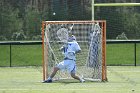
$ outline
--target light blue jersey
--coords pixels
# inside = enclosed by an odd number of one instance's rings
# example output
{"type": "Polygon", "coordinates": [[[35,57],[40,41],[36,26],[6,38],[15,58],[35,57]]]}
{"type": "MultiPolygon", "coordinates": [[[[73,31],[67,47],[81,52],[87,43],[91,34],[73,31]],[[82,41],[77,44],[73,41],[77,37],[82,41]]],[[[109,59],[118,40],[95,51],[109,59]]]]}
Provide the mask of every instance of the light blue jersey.
{"type": "Polygon", "coordinates": [[[69,42],[62,47],[61,50],[63,50],[64,58],[64,60],[57,65],[58,68],[63,71],[64,70],[66,70],[70,73],[75,73],[76,71],[76,52],[77,54],[80,50],[81,52],[81,49],[78,43],[74,40],[70,42],[69,42]]]}
{"type": "Polygon", "coordinates": [[[75,41],[71,41],[73,42],[68,42],[64,47],[64,59],[69,59],[76,60],[76,55],[75,54],[82,49],[80,48],[79,44],[75,41]]]}

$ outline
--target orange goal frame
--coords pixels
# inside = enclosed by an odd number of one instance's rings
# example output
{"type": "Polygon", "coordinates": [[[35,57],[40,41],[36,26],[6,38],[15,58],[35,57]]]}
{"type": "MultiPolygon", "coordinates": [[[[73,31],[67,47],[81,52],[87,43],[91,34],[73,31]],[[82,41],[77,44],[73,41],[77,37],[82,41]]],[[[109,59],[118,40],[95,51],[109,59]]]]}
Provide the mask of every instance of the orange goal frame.
{"type": "Polygon", "coordinates": [[[64,24],[68,23],[73,24],[79,24],[83,23],[81,24],[93,23],[97,23],[97,22],[101,24],[102,34],[103,32],[102,37],[102,81],[107,81],[107,73],[106,58],[106,21],[104,20],[96,20],[92,21],[42,21],[42,56],[43,62],[42,60],[42,65],[43,71],[42,69],[43,73],[43,81],[47,79],[48,77],[48,67],[47,69],[48,65],[48,44],[45,48],[44,43],[45,43],[44,40],[44,36],[45,26],[49,24],[61,24],[59,23],[64,24]],[[47,57],[44,57],[45,56],[47,57]]]}

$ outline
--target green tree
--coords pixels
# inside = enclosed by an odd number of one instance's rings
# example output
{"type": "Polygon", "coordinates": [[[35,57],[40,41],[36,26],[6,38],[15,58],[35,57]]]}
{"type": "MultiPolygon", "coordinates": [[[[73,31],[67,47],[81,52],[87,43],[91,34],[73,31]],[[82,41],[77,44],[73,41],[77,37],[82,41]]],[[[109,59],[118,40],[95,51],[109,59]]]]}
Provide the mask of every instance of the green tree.
{"type": "Polygon", "coordinates": [[[140,39],[140,13],[128,13],[124,14],[124,16],[125,22],[124,20],[125,24],[124,22],[125,27],[126,28],[124,28],[128,38],[131,39],[140,39]]]}
{"type": "Polygon", "coordinates": [[[12,35],[13,33],[21,30],[22,28],[22,22],[18,17],[19,10],[18,9],[14,9],[9,3],[5,2],[2,0],[1,3],[0,9],[1,7],[0,11],[1,9],[0,16],[0,28],[1,32],[0,30],[0,36],[3,37],[3,38],[0,39],[3,40],[4,37],[5,39],[6,40],[11,40],[12,35]]]}
{"type": "Polygon", "coordinates": [[[25,33],[25,34],[30,41],[33,37],[41,34],[41,18],[40,14],[37,10],[33,8],[29,8],[27,11],[27,14],[26,12],[24,23],[25,21],[24,27],[25,25],[24,29],[25,28],[24,30],[26,31],[24,31],[25,33]]]}

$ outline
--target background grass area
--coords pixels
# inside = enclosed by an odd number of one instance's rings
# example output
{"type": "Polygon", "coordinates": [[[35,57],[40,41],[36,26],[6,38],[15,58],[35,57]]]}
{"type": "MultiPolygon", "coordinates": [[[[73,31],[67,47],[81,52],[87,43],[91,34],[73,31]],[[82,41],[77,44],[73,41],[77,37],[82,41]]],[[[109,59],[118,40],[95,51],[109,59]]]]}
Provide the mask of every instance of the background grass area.
{"type": "Polygon", "coordinates": [[[134,44],[108,44],[107,47],[107,64],[112,65],[126,65],[124,64],[128,65],[127,64],[133,65],[134,63],[134,44]]]}
{"type": "MultiPolygon", "coordinates": [[[[42,64],[42,46],[40,45],[12,45],[12,66],[31,66],[35,65],[37,66],[42,64]]],[[[134,65],[134,44],[107,44],[107,55],[106,57],[107,61],[107,65],[134,65]]],[[[0,48],[0,66],[9,66],[10,64],[10,50],[9,45],[1,45],[0,48]]],[[[137,44],[137,48],[136,55],[137,59],[136,60],[138,65],[140,65],[140,44],[137,44]]],[[[84,56],[87,56],[87,53],[83,52],[83,55],[82,53],[77,56],[82,56],[78,58],[77,57],[79,63],[77,64],[83,64],[83,62],[81,62],[86,60],[84,56]]],[[[82,50],[86,51],[85,49],[82,50]]]]}
{"type": "Polygon", "coordinates": [[[52,83],[41,83],[42,79],[42,74],[40,71],[41,68],[28,67],[11,67],[13,68],[1,67],[0,70],[0,93],[140,93],[140,66],[135,67],[133,66],[108,66],[107,76],[108,78],[108,82],[91,82],[87,81],[84,83],[79,83],[79,81],[75,80],[57,81],[56,83],[56,81],[52,83]]]}
{"type": "Polygon", "coordinates": [[[9,66],[10,64],[9,59],[10,61],[10,46],[1,45],[0,48],[0,66],[9,66]]]}
{"type": "MultiPolygon", "coordinates": [[[[11,59],[12,57],[11,63],[12,61],[12,66],[30,66],[37,65],[37,66],[42,64],[42,46],[40,45],[12,45],[12,50],[11,53],[12,51],[11,59]]],[[[10,50],[9,45],[1,45],[0,48],[0,56],[1,54],[0,59],[0,66],[9,66],[10,62],[10,50]]]]}
{"type": "Polygon", "coordinates": [[[12,65],[16,66],[17,64],[22,65],[32,65],[30,66],[34,65],[38,65],[36,66],[41,65],[42,61],[42,46],[40,45],[35,45],[37,46],[31,45],[27,45],[25,46],[13,46],[12,53],[13,51],[12,55],[13,53],[12,58],[13,64],[12,65]]]}
{"type": "Polygon", "coordinates": [[[137,44],[136,50],[137,49],[136,53],[137,55],[136,54],[137,60],[136,58],[137,64],[139,64],[140,66],[140,44],[137,44]]]}

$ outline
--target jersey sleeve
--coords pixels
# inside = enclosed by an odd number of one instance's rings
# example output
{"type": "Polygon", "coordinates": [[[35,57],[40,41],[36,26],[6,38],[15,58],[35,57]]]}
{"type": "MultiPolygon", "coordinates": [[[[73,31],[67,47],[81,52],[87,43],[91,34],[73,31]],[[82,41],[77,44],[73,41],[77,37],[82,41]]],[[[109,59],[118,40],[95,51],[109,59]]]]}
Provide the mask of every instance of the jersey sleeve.
{"type": "Polygon", "coordinates": [[[76,52],[81,50],[81,49],[78,43],[76,41],[75,46],[75,50],[76,52]]]}

